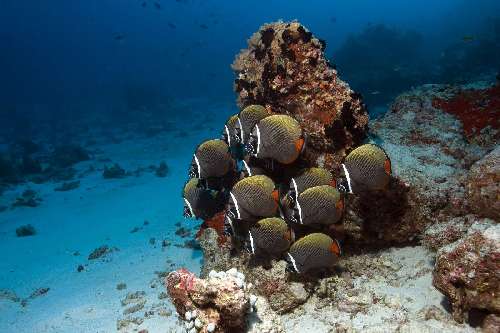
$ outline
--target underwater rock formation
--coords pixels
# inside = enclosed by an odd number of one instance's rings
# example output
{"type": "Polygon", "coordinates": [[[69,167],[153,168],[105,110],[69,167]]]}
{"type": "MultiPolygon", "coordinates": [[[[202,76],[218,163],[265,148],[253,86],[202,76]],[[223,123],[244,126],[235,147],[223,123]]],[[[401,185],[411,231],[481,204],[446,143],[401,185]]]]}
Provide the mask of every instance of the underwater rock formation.
{"type": "Polygon", "coordinates": [[[248,293],[245,282],[245,276],[234,268],[224,272],[211,271],[206,279],[201,279],[185,269],[181,269],[170,273],[165,280],[167,291],[180,316],[186,321],[185,325],[187,330],[192,330],[202,332],[216,332],[243,331],[246,326],[246,317],[255,303],[255,298],[248,293]]]}
{"type": "Polygon", "coordinates": [[[325,43],[316,37],[298,22],[276,22],[264,25],[248,40],[248,48],[241,51],[234,61],[232,67],[236,74],[235,89],[238,95],[238,103],[241,108],[253,104],[261,104],[274,113],[283,113],[291,115],[298,120],[308,136],[308,160],[313,164],[336,169],[348,151],[361,143],[367,130],[368,116],[360,95],[351,90],[348,84],[341,80],[324,55],[325,43]]]}
{"type": "Polygon", "coordinates": [[[492,218],[500,221],[500,202],[499,198],[500,192],[500,147],[498,147],[472,166],[468,174],[466,181],[467,198],[472,209],[479,215],[492,218]]]}
{"type": "Polygon", "coordinates": [[[483,157],[490,148],[468,141],[463,132],[461,124],[455,116],[434,107],[432,102],[437,98],[441,98],[461,88],[442,85],[424,85],[397,97],[387,113],[383,117],[371,122],[370,136],[373,141],[381,145],[391,158],[395,180],[387,192],[353,200],[349,205],[345,225],[347,237],[356,240],[357,245],[363,242],[384,244],[391,243],[402,243],[420,239],[425,229],[434,223],[445,222],[454,217],[463,216],[473,212],[466,191],[464,180],[472,164],[483,157]]]}
{"type": "Polygon", "coordinates": [[[498,296],[500,292],[500,225],[493,223],[474,223],[464,238],[439,250],[437,255],[436,264],[433,274],[433,285],[448,297],[452,306],[454,319],[461,322],[468,317],[467,312],[472,309],[481,310],[488,314],[500,315],[500,300],[498,296]]]}

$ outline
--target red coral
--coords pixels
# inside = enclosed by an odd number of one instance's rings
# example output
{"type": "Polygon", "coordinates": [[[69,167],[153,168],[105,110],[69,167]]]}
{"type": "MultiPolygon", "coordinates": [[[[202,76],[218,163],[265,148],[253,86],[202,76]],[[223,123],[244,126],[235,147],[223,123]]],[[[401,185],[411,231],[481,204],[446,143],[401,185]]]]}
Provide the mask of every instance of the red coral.
{"type": "Polygon", "coordinates": [[[469,140],[480,133],[483,128],[490,126],[494,129],[498,129],[500,120],[500,84],[486,89],[470,89],[461,91],[450,99],[435,98],[432,103],[434,107],[454,115],[462,122],[465,135],[469,140]]]}
{"type": "Polygon", "coordinates": [[[199,238],[203,233],[205,229],[210,228],[215,229],[218,235],[218,243],[219,245],[223,245],[226,241],[227,240],[225,235],[224,234],[224,219],[225,211],[218,213],[213,217],[210,219],[204,221],[196,235],[196,238],[199,238]]]}

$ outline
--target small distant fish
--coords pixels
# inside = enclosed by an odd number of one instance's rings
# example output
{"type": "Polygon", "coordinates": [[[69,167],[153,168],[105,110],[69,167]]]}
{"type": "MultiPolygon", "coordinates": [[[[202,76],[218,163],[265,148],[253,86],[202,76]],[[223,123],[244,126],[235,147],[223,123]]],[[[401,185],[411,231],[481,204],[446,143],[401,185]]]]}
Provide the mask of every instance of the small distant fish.
{"type": "Polygon", "coordinates": [[[113,38],[117,41],[121,41],[125,39],[125,35],[121,33],[115,33],[113,36],[113,38]]]}
{"type": "Polygon", "coordinates": [[[462,40],[467,43],[470,42],[474,41],[475,39],[475,37],[471,35],[466,35],[462,37],[462,40]]]}
{"type": "Polygon", "coordinates": [[[147,7],[147,2],[145,1],[143,1],[141,5],[144,9],[145,8],[147,7]]]}
{"type": "Polygon", "coordinates": [[[172,29],[176,29],[176,25],[170,22],[168,22],[168,27],[172,29]]]}
{"type": "Polygon", "coordinates": [[[206,24],[200,24],[199,26],[200,28],[205,30],[209,28],[208,27],[206,24]]]}
{"type": "Polygon", "coordinates": [[[162,8],[160,3],[159,2],[155,2],[154,5],[157,10],[161,10],[161,8],[162,8]]]}
{"type": "Polygon", "coordinates": [[[373,91],[372,90],[371,95],[376,95],[380,94],[380,91],[373,91]]]}

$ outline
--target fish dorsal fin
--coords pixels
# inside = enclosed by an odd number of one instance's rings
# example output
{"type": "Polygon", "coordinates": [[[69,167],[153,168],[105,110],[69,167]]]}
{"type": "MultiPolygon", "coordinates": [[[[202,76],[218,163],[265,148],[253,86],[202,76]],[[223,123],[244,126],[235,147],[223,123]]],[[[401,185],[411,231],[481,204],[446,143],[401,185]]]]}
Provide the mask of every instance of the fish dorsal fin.
{"type": "Polygon", "coordinates": [[[279,190],[276,189],[272,191],[271,195],[273,198],[273,199],[277,204],[279,201],[279,190]]]}
{"type": "Polygon", "coordinates": [[[341,199],[337,201],[336,206],[337,210],[343,211],[344,207],[344,201],[345,200],[341,199]]]}
{"type": "Polygon", "coordinates": [[[300,139],[296,140],[295,145],[296,151],[300,153],[301,152],[302,152],[304,145],[305,142],[304,138],[298,138],[300,139]]]}
{"type": "Polygon", "coordinates": [[[339,256],[343,253],[341,253],[341,249],[340,245],[336,239],[334,239],[330,247],[330,251],[338,256],[339,256]]]}
{"type": "Polygon", "coordinates": [[[384,163],[384,170],[387,175],[391,175],[392,170],[391,167],[391,163],[389,159],[387,158],[384,163]]]}

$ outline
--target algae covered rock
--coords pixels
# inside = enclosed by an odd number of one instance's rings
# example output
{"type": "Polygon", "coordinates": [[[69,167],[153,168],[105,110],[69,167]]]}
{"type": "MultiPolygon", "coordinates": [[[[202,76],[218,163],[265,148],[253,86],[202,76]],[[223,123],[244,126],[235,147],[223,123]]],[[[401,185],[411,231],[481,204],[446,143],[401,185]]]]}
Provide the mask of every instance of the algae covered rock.
{"type": "Polygon", "coordinates": [[[467,196],[471,209],[479,215],[495,219],[500,220],[500,146],[499,146],[479,161],[472,166],[467,176],[466,184],[467,196]]]}
{"type": "Polygon", "coordinates": [[[184,319],[187,330],[194,328],[202,332],[244,332],[247,325],[246,318],[251,308],[250,297],[245,284],[245,276],[234,268],[227,271],[211,271],[207,278],[201,279],[185,269],[181,269],[170,273],[164,281],[169,295],[180,317],[184,319]]]}
{"type": "Polygon", "coordinates": [[[367,130],[368,116],[360,95],[351,90],[348,84],[339,78],[337,72],[329,63],[324,54],[325,42],[317,38],[298,22],[276,22],[264,25],[248,40],[248,48],[241,51],[237,56],[232,66],[236,76],[234,89],[238,95],[238,103],[241,108],[253,104],[263,105],[272,112],[288,114],[298,120],[308,136],[308,153],[306,158],[314,164],[323,165],[330,168],[337,168],[347,151],[361,143],[367,130]]]}
{"type": "Polygon", "coordinates": [[[468,318],[468,310],[481,310],[488,314],[493,314],[497,316],[500,314],[500,270],[500,225],[492,222],[473,223],[465,237],[458,241],[442,248],[438,251],[433,276],[433,285],[449,299],[453,312],[453,316],[456,321],[461,322],[468,318]]]}

